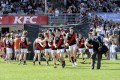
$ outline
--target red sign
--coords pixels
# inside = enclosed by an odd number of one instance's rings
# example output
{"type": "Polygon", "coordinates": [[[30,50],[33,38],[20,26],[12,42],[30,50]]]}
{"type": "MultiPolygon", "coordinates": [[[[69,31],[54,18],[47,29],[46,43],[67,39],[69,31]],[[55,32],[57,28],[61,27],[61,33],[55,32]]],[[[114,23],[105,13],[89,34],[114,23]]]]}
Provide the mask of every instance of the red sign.
{"type": "Polygon", "coordinates": [[[0,16],[0,24],[2,24],[3,26],[3,24],[7,25],[12,24],[48,24],[48,16],[44,15],[42,16],[0,16]]]}

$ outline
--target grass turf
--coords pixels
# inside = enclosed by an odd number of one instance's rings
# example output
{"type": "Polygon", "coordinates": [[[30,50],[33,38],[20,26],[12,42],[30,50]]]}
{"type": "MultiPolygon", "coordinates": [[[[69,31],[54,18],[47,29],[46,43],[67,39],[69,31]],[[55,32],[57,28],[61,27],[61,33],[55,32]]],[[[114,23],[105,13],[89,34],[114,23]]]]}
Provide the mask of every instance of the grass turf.
{"type": "MultiPolygon", "coordinates": [[[[6,64],[3,59],[0,59],[0,80],[106,80],[104,79],[111,80],[120,80],[120,60],[114,61],[107,60],[103,59],[102,61],[102,65],[101,70],[96,70],[98,69],[92,70],[90,70],[90,61],[88,58],[86,61],[87,64],[81,64],[82,60],[80,59],[78,59],[78,65],[76,67],[72,67],[70,63],[70,62],[67,61],[69,59],[66,59],[67,62],[67,66],[63,69],[59,65],[57,68],[53,68],[53,66],[52,62],[50,62],[50,66],[45,66],[46,63],[44,61],[40,63],[43,65],[38,65],[38,63],[37,61],[35,66],[33,66],[32,61],[27,61],[27,65],[18,65],[18,63],[14,61],[12,61],[12,64],[6,64]]],[[[119,55],[118,59],[120,57],[120,53],[119,55]]]]}

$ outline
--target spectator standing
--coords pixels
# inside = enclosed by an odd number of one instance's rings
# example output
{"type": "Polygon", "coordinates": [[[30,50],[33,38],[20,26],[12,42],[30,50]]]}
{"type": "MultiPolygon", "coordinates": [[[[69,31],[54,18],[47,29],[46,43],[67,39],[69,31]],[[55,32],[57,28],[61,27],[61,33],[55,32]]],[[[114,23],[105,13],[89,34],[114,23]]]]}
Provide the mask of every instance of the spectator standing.
{"type": "Polygon", "coordinates": [[[110,60],[116,60],[116,56],[117,54],[116,50],[117,46],[114,41],[112,41],[112,45],[110,47],[110,60]]]}
{"type": "Polygon", "coordinates": [[[59,15],[59,11],[56,7],[55,12],[55,16],[58,17],[59,15]]]}
{"type": "Polygon", "coordinates": [[[71,23],[72,11],[72,7],[70,6],[67,10],[68,19],[68,23],[71,23]]]}

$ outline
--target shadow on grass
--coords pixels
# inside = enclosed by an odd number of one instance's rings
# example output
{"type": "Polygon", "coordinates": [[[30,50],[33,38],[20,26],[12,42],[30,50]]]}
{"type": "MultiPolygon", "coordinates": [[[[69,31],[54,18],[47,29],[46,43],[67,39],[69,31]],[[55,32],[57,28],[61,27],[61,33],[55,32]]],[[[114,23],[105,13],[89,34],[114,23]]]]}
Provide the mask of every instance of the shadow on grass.
{"type": "Polygon", "coordinates": [[[100,69],[103,70],[114,70],[112,71],[116,70],[120,70],[120,69],[100,69]]]}
{"type": "Polygon", "coordinates": [[[66,67],[64,68],[71,69],[91,69],[89,68],[83,67],[85,68],[81,67],[66,67]]]}
{"type": "MultiPolygon", "coordinates": [[[[85,68],[87,67],[66,67],[64,68],[71,69],[79,69],[83,70],[81,69],[90,70],[90,67],[85,68]]],[[[110,70],[115,71],[120,70],[120,69],[99,69],[101,70],[105,70],[112,71],[110,70]]],[[[96,68],[95,70],[97,70],[96,68]]]]}
{"type": "MultiPolygon", "coordinates": [[[[74,67],[70,66],[72,67],[66,66],[66,68],[71,69],[90,69],[90,66],[78,66],[74,67]]],[[[105,68],[109,66],[103,66],[101,67],[105,67],[105,68]]]]}
{"type": "Polygon", "coordinates": [[[120,64],[120,63],[111,63],[104,62],[104,63],[101,64],[120,64]]]}

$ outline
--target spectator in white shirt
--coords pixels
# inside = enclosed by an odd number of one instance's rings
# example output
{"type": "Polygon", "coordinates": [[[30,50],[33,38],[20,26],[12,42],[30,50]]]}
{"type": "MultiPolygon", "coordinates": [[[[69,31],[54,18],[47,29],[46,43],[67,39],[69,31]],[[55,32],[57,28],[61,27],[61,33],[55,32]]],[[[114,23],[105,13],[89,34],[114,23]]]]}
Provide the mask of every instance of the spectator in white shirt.
{"type": "Polygon", "coordinates": [[[96,29],[97,35],[98,37],[101,33],[103,29],[103,27],[99,26],[98,25],[96,29]]]}
{"type": "Polygon", "coordinates": [[[59,11],[56,7],[55,12],[55,16],[58,17],[59,15],[59,11]]]}
{"type": "Polygon", "coordinates": [[[101,34],[103,37],[106,33],[103,27],[102,29],[101,34]]]}
{"type": "Polygon", "coordinates": [[[112,41],[112,45],[110,47],[110,60],[116,60],[117,50],[116,52],[117,46],[114,41],[112,41]]]}
{"type": "Polygon", "coordinates": [[[3,3],[0,5],[4,8],[7,6],[5,5],[7,4],[3,3]]]}

